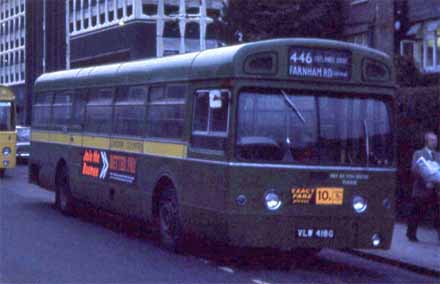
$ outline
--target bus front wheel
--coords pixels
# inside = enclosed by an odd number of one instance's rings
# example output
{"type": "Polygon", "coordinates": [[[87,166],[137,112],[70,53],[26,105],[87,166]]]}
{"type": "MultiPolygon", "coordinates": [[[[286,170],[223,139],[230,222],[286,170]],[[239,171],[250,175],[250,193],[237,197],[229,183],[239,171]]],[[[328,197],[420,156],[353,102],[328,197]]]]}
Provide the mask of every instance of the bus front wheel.
{"type": "Polygon", "coordinates": [[[74,213],[74,201],[70,191],[69,176],[68,170],[66,166],[63,166],[59,171],[57,175],[56,186],[55,206],[65,215],[72,216],[74,213]]]}
{"type": "Polygon", "coordinates": [[[182,247],[182,227],[180,222],[179,213],[179,208],[176,194],[175,189],[171,187],[161,192],[160,196],[159,205],[160,236],[160,241],[162,246],[166,249],[173,252],[180,252],[182,247]]]}

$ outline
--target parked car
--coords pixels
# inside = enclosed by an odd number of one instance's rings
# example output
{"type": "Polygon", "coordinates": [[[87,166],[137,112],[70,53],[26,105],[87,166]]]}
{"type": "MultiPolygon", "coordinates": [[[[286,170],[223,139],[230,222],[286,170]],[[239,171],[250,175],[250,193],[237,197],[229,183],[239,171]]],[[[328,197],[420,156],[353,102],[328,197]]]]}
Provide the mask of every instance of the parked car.
{"type": "Polygon", "coordinates": [[[31,147],[30,138],[31,128],[26,126],[18,126],[16,127],[17,133],[16,154],[17,162],[27,162],[28,159],[30,154],[30,145],[31,147]]]}

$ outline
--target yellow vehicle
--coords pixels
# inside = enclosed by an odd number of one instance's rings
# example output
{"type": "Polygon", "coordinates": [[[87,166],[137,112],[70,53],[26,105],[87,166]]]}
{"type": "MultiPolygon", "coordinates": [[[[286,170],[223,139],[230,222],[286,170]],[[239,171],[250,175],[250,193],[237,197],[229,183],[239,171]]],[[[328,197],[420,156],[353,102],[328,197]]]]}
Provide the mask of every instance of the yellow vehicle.
{"type": "Polygon", "coordinates": [[[16,141],[15,118],[15,96],[13,92],[8,88],[0,85],[0,151],[0,179],[4,176],[6,169],[10,168],[14,168],[16,163],[16,141]]]}

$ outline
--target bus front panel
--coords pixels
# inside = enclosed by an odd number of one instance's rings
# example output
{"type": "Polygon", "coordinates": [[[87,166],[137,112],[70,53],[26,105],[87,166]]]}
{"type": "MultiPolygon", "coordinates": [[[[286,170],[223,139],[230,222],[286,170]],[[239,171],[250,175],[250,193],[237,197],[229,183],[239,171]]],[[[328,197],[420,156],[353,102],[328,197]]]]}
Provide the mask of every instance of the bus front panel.
{"type": "Polygon", "coordinates": [[[0,169],[4,169],[11,168],[15,167],[16,161],[16,142],[15,123],[14,114],[15,116],[14,108],[14,104],[10,101],[0,101],[0,164],[0,169]]]}

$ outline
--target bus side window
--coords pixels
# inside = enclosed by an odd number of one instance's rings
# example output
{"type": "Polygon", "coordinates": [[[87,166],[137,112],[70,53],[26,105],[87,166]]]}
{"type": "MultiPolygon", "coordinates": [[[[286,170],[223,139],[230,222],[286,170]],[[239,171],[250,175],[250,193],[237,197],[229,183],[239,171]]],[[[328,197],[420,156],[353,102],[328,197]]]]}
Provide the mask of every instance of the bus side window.
{"type": "Polygon", "coordinates": [[[61,130],[65,129],[69,126],[72,107],[72,92],[68,91],[60,94],[55,95],[54,99],[53,108],[53,123],[54,129],[61,130]]]}
{"type": "Polygon", "coordinates": [[[53,97],[53,93],[44,93],[42,94],[37,94],[35,99],[36,101],[34,105],[33,104],[32,119],[32,127],[36,128],[37,129],[48,129],[50,123],[52,110],[51,112],[51,106],[53,97]]]}
{"type": "Polygon", "coordinates": [[[183,131],[185,110],[185,96],[186,88],[182,85],[169,85],[165,93],[165,88],[161,86],[153,86],[150,91],[149,98],[149,102],[147,110],[147,136],[150,137],[181,139],[183,135],[183,131]]]}
{"type": "Polygon", "coordinates": [[[110,134],[112,127],[112,116],[113,102],[114,88],[102,88],[91,90],[86,109],[86,120],[85,131],[90,132],[104,134],[110,134]]]}
{"type": "Polygon", "coordinates": [[[225,90],[202,90],[204,91],[199,91],[195,94],[194,105],[194,113],[192,127],[192,137],[191,142],[193,146],[215,150],[224,150],[228,129],[229,107],[229,91],[225,90]],[[217,100],[222,103],[216,103],[216,108],[211,104],[217,100]],[[217,96],[214,98],[209,98],[213,96],[217,96]]]}
{"type": "Polygon", "coordinates": [[[71,127],[70,129],[74,131],[79,131],[81,132],[84,128],[85,117],[85,113],[87,102],[87,98],[88,90],[86,89],[78,89],[80,90],[75,90],[73,96],[73,107],[72,116],[71,127]]]}
{"type": "Polygon", "coordinates": [[[148,93],[148,86],[132,86],[128,88],[120,88],[116,97],[114,111],[113,133],[119,135],[143,137],[145,129],[144,126],[146,106],[146,101],[148,93]]]}

